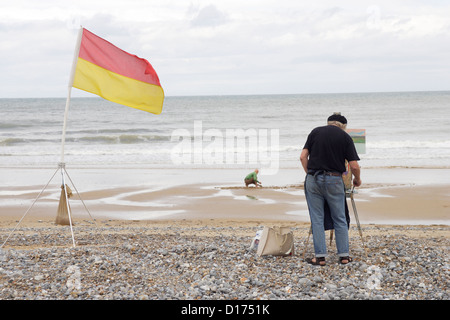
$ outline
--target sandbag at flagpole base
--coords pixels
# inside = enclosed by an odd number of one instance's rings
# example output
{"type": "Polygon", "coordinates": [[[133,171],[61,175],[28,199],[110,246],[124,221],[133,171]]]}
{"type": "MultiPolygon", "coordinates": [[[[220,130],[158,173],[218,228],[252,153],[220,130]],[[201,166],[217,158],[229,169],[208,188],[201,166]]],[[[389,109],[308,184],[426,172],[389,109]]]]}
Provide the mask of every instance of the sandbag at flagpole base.
{"type": "Polygon", "coordinates": [[[68,210],[70,210],[70,204],[67,203],[67,200],[72,196],[72,192],[70,188],[66,184],[64,189],[64,185],[61,186],[61,193],[55,223],[59,225],[70,225],[71,223],[68,210]],[[65,193],[66,192],[67,189],[67,198],[65,193]]]}

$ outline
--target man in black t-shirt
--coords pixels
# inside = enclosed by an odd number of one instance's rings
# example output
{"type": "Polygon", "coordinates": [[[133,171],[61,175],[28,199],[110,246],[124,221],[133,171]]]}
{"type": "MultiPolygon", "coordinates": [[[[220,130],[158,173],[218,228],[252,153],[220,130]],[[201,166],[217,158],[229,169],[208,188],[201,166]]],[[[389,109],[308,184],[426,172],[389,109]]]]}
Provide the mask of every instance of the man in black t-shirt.
{"type": "Polygon", "coordinates": [[[345,190],[342,175],[345,170],[345,160],[348,161],[351,171],[354,176],[353,182],[354,186],[361,186],[360,169],[357,161],[360,160],[357,153],[352,139],[345,131],[347,123],[346,118],[339,114],[334,114],[328,118],[328,125],[313,129],[309,135],[300,156],[300,160],[304,169],[307,174],[305,184],[305,193],[310,215],[314,244],[315,258],[306,260],[311,264],[324,266],[327,253],[324,226],[324,212],[325,202],[329,205],[335,231],[338,254],[341,264],[347,264],[353,259],[349,256],[348,233],[348,226],[345,214],[345,190]]]}

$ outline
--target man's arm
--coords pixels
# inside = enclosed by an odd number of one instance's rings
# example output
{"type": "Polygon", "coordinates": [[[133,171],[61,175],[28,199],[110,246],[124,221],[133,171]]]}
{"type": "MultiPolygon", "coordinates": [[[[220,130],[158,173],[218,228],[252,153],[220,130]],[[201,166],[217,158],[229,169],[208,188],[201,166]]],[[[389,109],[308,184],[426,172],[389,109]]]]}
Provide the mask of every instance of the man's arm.
{"type": "Polygon", "coordinates": [[[307,165],[308,165],[309,151],[308,149],[303,149],[300,156],[300,160],[302,165],[305,172],[306,173],[308,172],[307,165]]]}
{"type": "Polygon", "coordinates": [[[355,187],[359,187],[360,186],[362,182],[360,178],[360,167],[357,161],[355,160],[353,161],[349,161],[349,165],[352,173],[354,175],[353,184],[355,187]]]}

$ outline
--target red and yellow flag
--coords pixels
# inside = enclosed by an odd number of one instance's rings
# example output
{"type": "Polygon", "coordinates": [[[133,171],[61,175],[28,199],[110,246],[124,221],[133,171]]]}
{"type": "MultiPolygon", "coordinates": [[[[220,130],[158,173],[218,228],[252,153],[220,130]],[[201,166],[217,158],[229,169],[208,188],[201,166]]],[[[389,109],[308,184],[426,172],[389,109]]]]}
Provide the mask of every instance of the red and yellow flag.
{"type": "Polygon", "coordinates": [[[100,96],[110,101],[134,108],[157,114],[161,114],[164,98],[164,92],[160,84],[158,76],[150,63],[146,60],[126,52],[117,47],[87,30],[83,28],[79,45],[79,51],[74,74],[72,86],[77,88],[100,96]]]}

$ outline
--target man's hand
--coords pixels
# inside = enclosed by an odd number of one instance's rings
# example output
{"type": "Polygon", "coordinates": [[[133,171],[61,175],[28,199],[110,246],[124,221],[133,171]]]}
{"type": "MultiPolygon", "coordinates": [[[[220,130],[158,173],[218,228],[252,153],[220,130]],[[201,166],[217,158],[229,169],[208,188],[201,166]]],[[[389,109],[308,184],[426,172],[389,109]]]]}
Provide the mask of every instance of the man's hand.
{"type": "Polygon", "coordinates": [[[356,187],[359,187],[362,183],[361,179],[360,178],[360,169],[359,165],[357,161],[349,161],[349,163],[350,169],[354,177],[353,181],[353,185],[356,187]]]}
{"type": "Polygon", "coordinates": [[[354,178],[353,180],[353,184],[355,187],[359,187],[362,183],[361,179],[357,178],[354,178]]]}

